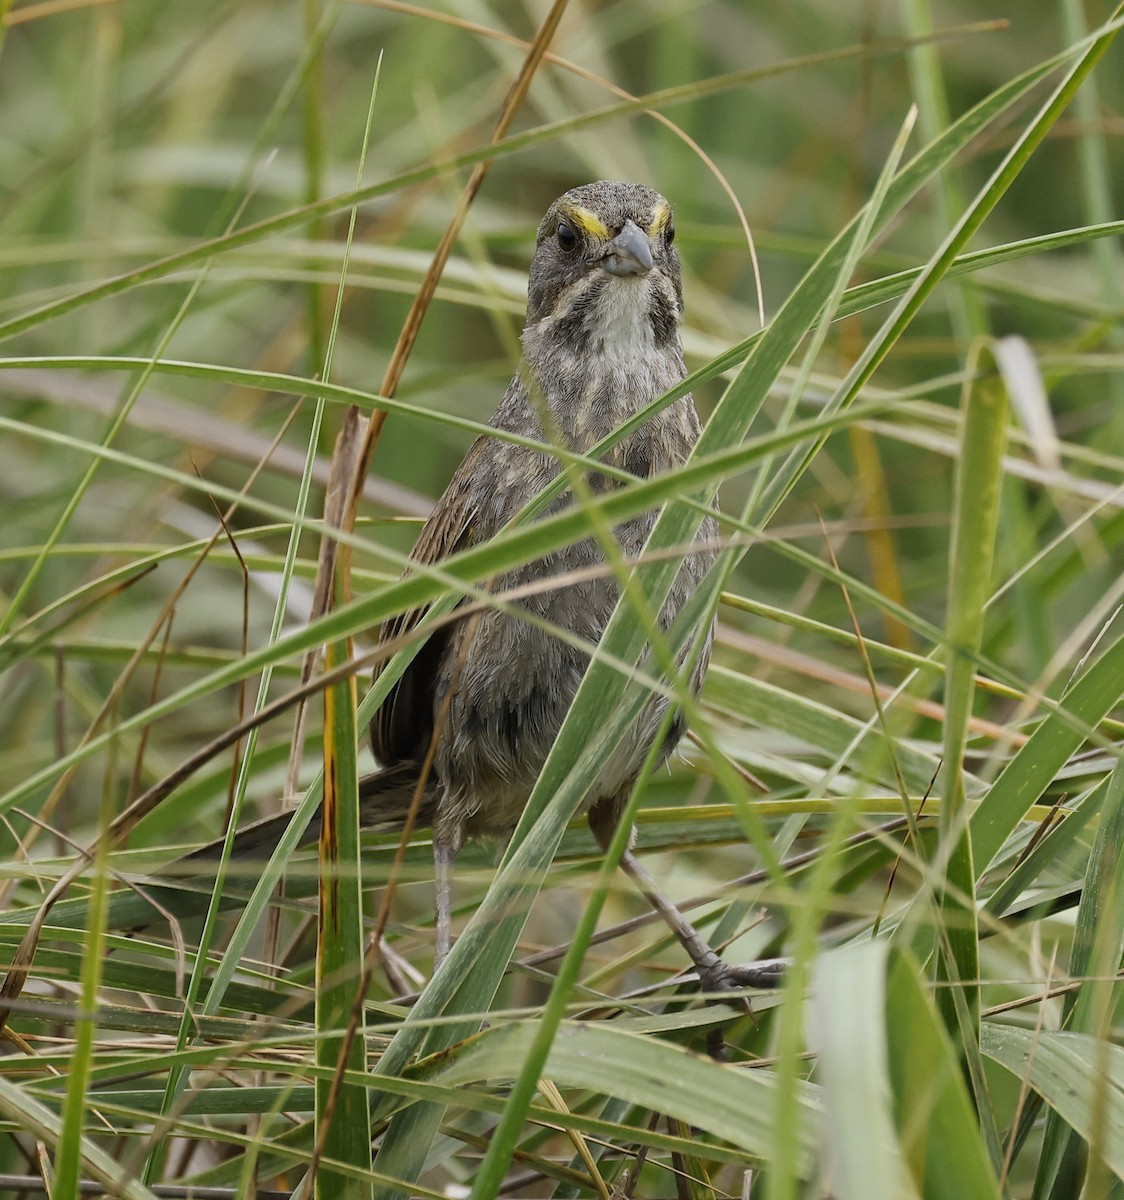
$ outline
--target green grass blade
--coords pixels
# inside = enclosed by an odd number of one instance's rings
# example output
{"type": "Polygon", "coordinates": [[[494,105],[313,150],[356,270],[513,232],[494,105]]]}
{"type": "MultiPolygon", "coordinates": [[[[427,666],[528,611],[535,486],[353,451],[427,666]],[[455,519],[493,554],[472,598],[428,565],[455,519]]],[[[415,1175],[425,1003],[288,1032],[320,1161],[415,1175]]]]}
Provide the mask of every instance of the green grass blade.
{"type": "Polygon", "coordinates": [[[1100,1052],[1093,1063],[1094,1085],[1084,1136],[1093,1146],[1086,1145],[1077,1131],[1056,1108],[1048,1115],[1033,1194],[1058,1200],[1080,1191],[1096,1173],[1102,1155],[1107,1165],[1124,1163],[1124,1140],[1115,1136],[1124,1132],[1124,1077],[1117,1095],[1118,1118],[1114,1128],[1112,1083],[1105,1077],[1113,1019],[1120,984],[1113,979],[1124,960],[1124,762],[1119,762],[1108,784],[1079,905],[1069,975],[1082,983],[1077,992],[1066,995],[1063,1007],[1063,1027],[1073,1034],[1085,1035],[1100,1052]]]}
{"type": "Polygon", "coordinates": [[[928,1200],[999,1200],[1000,1190],[980,1133],[977,1115],[965,1085],[959,1058],[930,997],[925,993],[914,961],[906,952],[896,952],[890,960],[886,988],[887,1045],[896,1121],[901,1147],[917,1192],[928,1200]]]}
{"type": "Polygon", "coordinates": [[[1121,681],[1124,677],[1124,636],[1110,645],[1061,696],[1057,708],[1048,715],[1010,761],[970,817],[970,825],[974,863],[978,876],[986,871],[1006,841],[1065,764],[1121,700],[1121,681]]]}
{"type": "MultiPolygon", "coordinates": [[[[950,956],[940,955],[942,980],[963,990],[972,1026],[959,1032],[967,1055],[978,1040],[978,992],[973,982],[979,978],[978,933],[974,906],[959,899],[975,895],[975,874],[968,828],[963,765],[975,691],[975,675],[983,634],[986,606],[993,588],[993,568],[1007,432],[1008,402],[1003,383],[990,371],[966,386],[963,407],[963,430],[953,513],[953,536],[949,574],[947,629],[948,662],[945,678],[944,760],[940,822],[948,890],[942,894],[942,925],[947,932],[950,956]]],[[[950,992],[943,992],[939,1002],[951,1031],[958,1023],[950,992]]],[[[976,377],[985,358],[995,364],[981,347],[974,361],[972,375],[976,377]]]]}
{"type": "Polygon", "coordinates": [[[981,1044],[984,1053],[1021,1081],[1027,1081],[1068,1126],[1086,1141],[1097,1140],[1105,1163],[1118,1179],[1124,1179],[1124,1049],[1088,1035],[1061,1031],[1035,1030],[989,1022],[983,1026],[981,1044]]]}
{"type": "Polygon", "coordinates": [[[109,885],[106,869],[106,857],[103,851],[94,863],[94,881],[88,912],[88,925],[81,963],[80,1000],[85,1016],[77,1025],[74,1051],[68,1070],[61,1129],[56,1148],[54,1184],[58,1195],[76,1195],[88,1150],[82,1133],[89,1106],[88,1093],[96,1031],[98,999],[102,981],[106,934],[106,913],[109,885]]]}
{"type": "MultiPolygon", "coordinates": [[[[623,1098],[648,1107],[653,1100],[652,1089],[658,1085],[660,1109],[756,1156],[767,1157],[772,1141],[775,1082],[769,1073],[734,1069],[668,1043],[622,1033],[605,1024],[568,1022],[561,1026],[546,1061],[545,1075],[556,1083],[623,1098]],[[655,1081],[675,1081],[675,1086],[663,1086],[655,1081]]],[[[535,1036],[534,1025],[523,1023],[488,1030],[441,1059],[428,1076],[449,1086],[496,1078],[497,1063],[521,1063],[535,1036]]],[[[820,1112],[818,1088],[804,1083],[798,1090],[795,1137],[800,1149],[800,1169],[807,1178],[817,1142],[820,1112]]]]}
{"type": "MultiPolygon", "coordinates": [[[[336,1172],[329,1164],[341,1163],[369,1172],[372,1164],[368,1091],[336,1076],[345,1066],[359,1072],[365,1068],[366,1049],[363,1010],[356,992],[365,978],[359,823],[355,679],[351,677],[325,692],[325,774],[316,991],[317,1064],[331,1073],[318,1079],[316,1089],[316,1128],[323,1159],[316,1177],[316,1195],[327,1200],[356,1200],[371,1193],[354,1175],[336,1172]]],[[[348,653],[348,644],[332,643],[327,660],[329,668],[348,653]]]]}

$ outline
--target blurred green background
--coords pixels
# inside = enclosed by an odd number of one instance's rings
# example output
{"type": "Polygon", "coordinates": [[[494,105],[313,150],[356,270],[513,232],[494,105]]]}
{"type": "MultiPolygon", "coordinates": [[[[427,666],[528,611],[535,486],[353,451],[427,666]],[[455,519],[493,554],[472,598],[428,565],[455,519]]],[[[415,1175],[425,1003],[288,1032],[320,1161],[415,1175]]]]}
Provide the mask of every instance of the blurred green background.
{"type": "MultiPolygon", "coordinates": [[[[372,87],[378,88],[362,186],[386,185],[359,208],[329,377],[373,405],[408,309],[546,7],[451,0],[432,10],[395,2],[63,3],[5,5],[0,61],[0,769],[5,907],[27,906],[122,805],[236,721],[245,697],[227,686],[85,759],[63,791],[38,781],[93,725],[105,728],[266,642],[306,447],[317,436],[316,516],[342,404],[334,399],[316,436],[312,401],[233,377],[232,369],[322,377],[372,87]],[[242,488],[279,438],[230,523],[250,570],[248,585],[224,536],[204,559],[154,638],[149,628],[185,578],[232,492],[242,488]],[[106,358],[155,356],[213,367],[207,376],[158,368],[133,396],[138,368],[107,370],[106,358]],[[144,661],[114,691],[138,646],[144,661]]],[[[999,248],[1001,261],[942,281],[862,392],[888,407],[835,433],[818,449],[728,583],[706,711],[718,747],[763,784],[761,820],[778,856],[853,833],[856,810],[831,824],[840,797],[867,796],[869,825],[901,809],[884,752],[846,749],[856,721],[878,722],[848,603],[866,640],[890,731],[915,764],[940,762],[945,725],[941,672],[925,668],[894,698],[916,656],[939,656],[946,617],[963,399],[980,348],[998,336],[1011,413],[995,561],[966,763],[980,786],[996,778],[1057,696],[1118,634],[1124,575],[1124,279],[1117,225],[1124,180],[1124,59],[1117,43],[1017,176],[968,249],[999,248]],[[1009,248],[1073,230],[1065,244],[1009,248]]],[[[526,273],[539,217],[562,190],[598,177],[645,181],[672,200],[684,266],[688,366],[697,369],[760,330],[753,261],[731,193],[752,227],[768,323],[825,247],[867,202],[913,104],[919,108],[906,159],[989,94],[1077,42],[1114,11],[1096,0],[996,0],[992,3],[573,0],[511,131],[529,144],[499,154],[470,212],[408,365],[382,436],[360,519],[356,588],[396,578],[418,527],[472,438],[447,417],[487,421],[517,363],[526,273]],[[652,112],[612,107],[648,95],[652,112]]],[[[927,264],[1044,101],[1057,73],[985,130],[877,235],[846,284],[884,285],[881,301],[835,320],[798,392],[799,353],[776,375],[752,436],[820,413],[904,291],[895,274],[927,264]]],[[[723,800],[703,754],[687,746],[687,761],[654,782],[640,844],[667,851],[657,869],[681,896],[761,865],[735,813],[692,809],[699,799],[723,800]]],[[[132,836],[151,864],[221,832],[231,770],[227,756],[174,794],[132,836]]],[[[985,950],[982,972],[995,1005],[1042,987],[1051,946],[1071,951],[1072,919],[1041,919],[985,950]]],[[[837,942],[862,939],[882,917],[889,855],[839,866],[833,909],[816,912],[837,942]]],[[[564,900],[535,910],[526,949],[566,940],[591,885],[588,836],[573,831],[553,880],[564,900]]],[[[427,970],[428,855],[417,846],[407,862],[424,886],[402,889],[391,934],[406,959],[427,970]]],[[[790,952],[802,882],[789,894],[753,893],[770,914],[738,928],[741,956],[790,952]]],[[[1088,795],[1117,762],[1118,722],[1041,788],[1050,803],[1088,795]]],[[[277,805],[293,731],[283,720],[266,727],[249,795],[265,811],[277,805]]],[[[1063,890],[1081,882],[1092,844],[1089,830],[1048,854],[1024,881],[1063,890]]],[[[305,620],[318,538],[305,532],[285,626],[305,620]]],[[[737,1043],[745,1057],[800,1053],[766,1019],[737,1043]]],[[[769,467],[723,480],[722,506],[738,513],[769,467]]],[[[603,966],[597,985],[650,964],[642,945],[603,966]]],[[[311,981],[309,949],[296,933],[287,966],[296,987],[311,981]]],[[[510,1003],[541,1003],[543,981],[520,978],[503,994],[510,1003]]],[[[900,893],[925,892],[925,866],[907,861],[894,882],[900,893]]],[[[457,882],[467,912],[488,886],[484,870],[457,882]]],[[[695,392],[705,419],[730,379],[729,371],[695,392]]],[[[1017,1100],[1007,1076],[994,1082],[1005,1129],[1017,1100]]],[[[611,897],[606,921],[643,908],[625,889],[611,897]]],[[[301,779],[315,772],[320,740],[314,719],[301,779]]],[[[1023,828],[1004,849],[1013,870],[1031,835],[1023,828]]],[[[297,663],[284,661],[271,693],[293,685],[297,663]]],[[[1035,1169],[1023,1161],[1012,1178],[1029,1190],[1035,1169]]],[[[652,958],[674,967],[676,950],[661,944],[652,958]]]]}

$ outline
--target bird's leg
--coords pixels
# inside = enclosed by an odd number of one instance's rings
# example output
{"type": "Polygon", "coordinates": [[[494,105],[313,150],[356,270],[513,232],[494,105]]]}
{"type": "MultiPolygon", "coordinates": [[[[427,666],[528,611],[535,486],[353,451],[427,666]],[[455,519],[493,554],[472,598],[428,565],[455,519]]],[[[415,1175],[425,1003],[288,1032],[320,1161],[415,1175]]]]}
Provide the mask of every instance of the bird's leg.
{"type": "Polygon", "coordinates": [[[434,968],[436,972],[450,951],[452,944],[451,917],[454,861],[463,839],[459,829],[447,826],[445,822],[438,820],[434,822],[433,847],[435,870],[435,947],[434,968]]]}
{"type": "MultiPolygon", "coordinates": [[[[702,989],[707,992],[721,993],[738,989],[743,985],[733,971],[706,942],[692,924],[663,892],[634,854],[630,845],[621,856],[620,867],[635,884],[687,952],[697,971],[702,989]]],[[[602,803],[591,808],[588,819],[591,829],[603,851],[607,851],[617,824],[618,810],[614,804],[602,803]]]]}
{"type": "Polygon", "coordinates": [[[630,848],[625,851],[620,860],[620,868],[634,883],[685,949],[699,973],[700,981],[706,991],[720,991],[735,985],[724,981],[726,966],[714,950],[709,946],[691,923],[659,888],[655,881],[630,848]]]}

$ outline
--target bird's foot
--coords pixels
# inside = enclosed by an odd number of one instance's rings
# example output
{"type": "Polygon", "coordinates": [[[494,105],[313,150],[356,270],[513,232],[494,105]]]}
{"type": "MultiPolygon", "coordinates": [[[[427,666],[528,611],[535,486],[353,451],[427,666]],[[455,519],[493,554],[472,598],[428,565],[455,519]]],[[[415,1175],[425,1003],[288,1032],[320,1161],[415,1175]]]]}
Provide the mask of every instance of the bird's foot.
{"type": "Polygon", "coordinates": [[[709,1003],[727,1003],[749,1015],[753,1013],[748,997],[743,994],[746,983],[744,979],[740,977],[738,968],[729,965],[713,951],[709,951],[704,957],[695,963],[701,991],[708,994],[709,1003]]]}
{"type": "Polygon", "coordinates": [[[715,1002],[724,1002],[726,998],[723,993],[738,992],[746,988],[765,990],[774,989],[782,986],[790,961],[784,958],[764,959],[749,963],[728,964],[712,951],[708,951],[695,964],[701,988],[704,992],[713,993],[715,1002]]]}
{"type": "MultiPolygon", "coordinates": [[[[743,991],[747,988],[769,989],[781,986],[788,963],[785,959],[762,960],[754,963],[730,965],[709,949],[695,964],[701,990],[708,994],[708,1003],[730,1005],[744,1015],[754,1015],[750,999],[743,991]]],[[[724,1039],[725,1023],[714,1026],[707,1034],[707,1051],[710,1057],[719,1062],[730,1061],[730,1053],[724,1039]]]]}
{"type": "Polygon", "coordinates": [[[752,1015],[752,1007],[748,996],[743,993],[746,988],[775,989],[783,983],[789,960],[779,958],[741,964],[728,964],[714,952],[709,951],[695,964],[701,990],[708,995],[708,1002],[729,1004],[747,1015],[752,1015]]]}
{"type": "MultiPolygon", "coordinates": [[[[744,993],[745,984],[739,979],[736,968],[729,966],[714,951],[709,951],[696,965],[700,987],[703,992],[708,994],[707,1003],[729,1005],[740,1015],[752,1015],[752,1007],[748,997],[744,993]]],[[[713,1059],[719,1062],[729,1062],[730,1053],[724,1039],[726,1025],[724,1021],[708,1030],[706,1039],[707,1053],[713,1059]]]]}
{"type": "Polygon", "coordinates": [[[777,988],[782,985],[789,965],[789,959],[775,958],[729,966],[727,970],[738,987],[751,987],[764,990],[777,988]]]}

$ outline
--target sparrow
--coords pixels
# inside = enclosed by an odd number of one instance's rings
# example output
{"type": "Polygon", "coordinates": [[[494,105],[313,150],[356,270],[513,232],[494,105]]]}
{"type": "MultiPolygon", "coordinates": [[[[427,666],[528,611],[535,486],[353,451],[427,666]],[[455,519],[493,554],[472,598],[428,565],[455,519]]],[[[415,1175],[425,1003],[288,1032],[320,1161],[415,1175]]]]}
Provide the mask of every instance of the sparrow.
{"type": "MultiPolygon", "coordinates": [[[[521,362],[489,424],[538,444],[539,449],[484,435],[471,446],[419,534],[411,558],[429,565],[494,537],[555,479],[562,468],[552,446],[583,455],[686,376],[681,339],[683,296],[672,208],[660,193],[637,183],[600,181],[571,189],[553,202],[538,227],[529,283],[521,362]]],[[[389,692],[370,724],[371,745],[380,769],[360,781],[361,824],[400,827],[421,784],[418,819],[432,825],[436,880],[436,962],[451,948],[452,871],[457,852],[468,839],[505,839],[513,831],[621,594],[597,538],[590,536],[483,583],[503,604],[437,626],[389,692]]],[[[607,847],[671,700],[654,692],[585,797],[589,825],[602,849],[607,847]]],[[[640,479],[673,469],[687,460],[701,432],[692,397],[685,394],[648,418],[603,455],[605,464],[640,479]]],[[[629,846],[620,862],[689,952],[706,991],[737,987],[731,972],[651,879],[629,846]]],[[[702,522],[657,619],[668,629],[714,562],[717,530],[713,517],[702,522]]],[[[240,857],[266,857],[285,829],[286,813],[237,834],[233,852],[240,857]]],[[[658,515],[650,510],[612,528],[621,559],[637,561],[658,515]]],[[[381,626],[380,643],[396,642],[418,625],[425,609],[398,615],[381,626]]],[[[678,712],[658,747],[661,761],[671,755],[685,728],[678,712]]],[[[697,691],[707,667],[713,626],[691,672],[690,686],[697,691]]],[[[593,470],[583,481],[593,494],[620,486],[617,479],[593,470]]],[[[576,502],[569,486],[543,510],[548,515],[576,502]]],[[[304,834],[305,842],[319,838],[318,818],[304,834]]]]}

